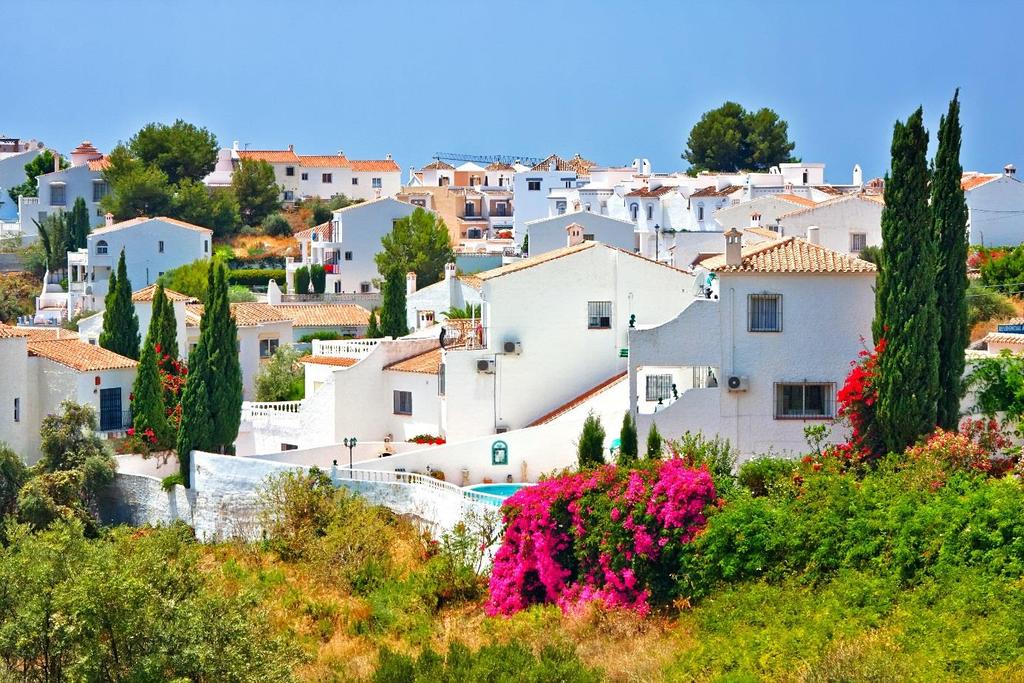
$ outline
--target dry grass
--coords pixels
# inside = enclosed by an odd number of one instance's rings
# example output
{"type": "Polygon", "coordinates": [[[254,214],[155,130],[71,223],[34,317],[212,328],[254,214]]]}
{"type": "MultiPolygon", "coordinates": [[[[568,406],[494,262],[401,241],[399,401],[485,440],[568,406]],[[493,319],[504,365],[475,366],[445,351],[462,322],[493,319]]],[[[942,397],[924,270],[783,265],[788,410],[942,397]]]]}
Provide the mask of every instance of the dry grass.
{"type": "MultiPolygon", "coordinates": [[[[980,323],[974,326],[971,332],[970,338],[972,342],[976,341],[980,339],[990,332],[995,332],[1000,321],[995,320],[980,323]]],[[[1024,300],[1014,297],[1010,297],[1010,300],[1016,310],[1015,317],[1020,317],[1024,316],[1024,300]]]]}

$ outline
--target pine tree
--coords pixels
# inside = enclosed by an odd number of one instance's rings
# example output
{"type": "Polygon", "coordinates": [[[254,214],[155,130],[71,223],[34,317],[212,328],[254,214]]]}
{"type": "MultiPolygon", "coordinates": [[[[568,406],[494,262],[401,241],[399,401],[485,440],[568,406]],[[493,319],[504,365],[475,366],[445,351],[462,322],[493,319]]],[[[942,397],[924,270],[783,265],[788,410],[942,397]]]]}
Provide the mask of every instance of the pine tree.
{"type": "Polygon", "coordinates": [[[600,418],[590,413],[585,420],[577,446],[577,458],[579,471],[604,464],[604,449],[605,431],[601,423],[600,418]]]}
{"type": "Polygon", "coordinates": [[[378,338],[382,337],[378,324],[377,318],[376,309],[371,310],[368,322],[366,337],[369,338],[378,338]]]}
{"type": "Polygon", "coordinates": [[[617,464],[621,466],[629,466],[636,462],[638,458],[638,436],[634,420],[630,411],[626,411],[624,414],[619,438],[620,442],[617,464]]]}
{"type": "Polygon", "coordinates": [[[155,445],[164,446],[168,444],[172,435],[168,424],[162,385],[160,375],[158,356],[151,335],[147,335],[146,342],[143,346],[132,393],[132,423],[138,438],[147,439],[146,430],[151,430],[155,445]]]}
{"type": "Polygon", "coordinates": [[[210,282],[212,295],[208,299],[201,324],[201,334],[207,333],[210,375],[207,382],[209,397],[209,408],[213,426],[212,436],[216,447],[220,452],[231,452],[241,421],[242,384],[237,335],[237,327],[229,307],[226,267],[222,262],[217,262],[211,270],[210,282]],[[204,333],[202,326],[206,326],[204,333]]]}
{"type": "Polygon", "coordinates": [[[88,210],[85,201],[83,197],[78,197],[75,201],[67,221],[69,237],[69,248],[73,250],[81,249],[87,247],[87,237],[90,231],[90,219],[88,210]]]}
{"type": "Polygon", "coordinates": [[[931,185],[931,218],[934,238],[937,246],[936,284],[935,288],[939,315],[937,425],[948,430],[957,429],[960,413],[960,403],[963,393],[962,379],[965,365],[965,349],[969,342],[968,308],[966,294],[968,284],[966,266],[968,256],[967,209],[961,184],[962,168],[960,161],[961,131],[957,90],[945,116],[940,121],[937,150],[931,185]]]}
{"type": "Polygon", "coordinates": [[[110,288],[105,299],[105,309],[102,330],[98,340],[101,347],[132,359],[138,359],[140,346],[139,323],[132,300],[132,290],[130,281],[127,276],[124,251],[122,249],[117,267],[116,275],[112,274],[109,283],[110,288]]]}
{"type": "Polygon", "coordinates": [[[401,273],[396,267],[388,272],[383,288],[380,318],[380,331],[383,336],[390,336],[394,338],[405,336],[408,332],[406,314],[406,284],[401,273]]]}
{"type": "Polygon", "coordinates": [[[923,434],[931,432],[935,426],[939,376],[938,340],[939,326],[935,286],[936,246],[929,219],[928,196],[929,175],[926,160],[928,135],[923,126],[920,107],[905,123],[897,122],[893,133],[891,170],[885,181],[885,205],[881,219],[883,259],[876,283],[876,304],[873,331],[875,341],[886,339],[885,351],[880,354],[877,382],[877,419],[886,448],[892,452],[901,452],[923,434]]]}
{"type": "Polygon", "coordinates": [[[657,429],[656,424],[652,423],[651,428],[648,433],[646,447],[646,459],[651,460],[661,459],[663,451],[663,441],[661,436],[657,429]]]}

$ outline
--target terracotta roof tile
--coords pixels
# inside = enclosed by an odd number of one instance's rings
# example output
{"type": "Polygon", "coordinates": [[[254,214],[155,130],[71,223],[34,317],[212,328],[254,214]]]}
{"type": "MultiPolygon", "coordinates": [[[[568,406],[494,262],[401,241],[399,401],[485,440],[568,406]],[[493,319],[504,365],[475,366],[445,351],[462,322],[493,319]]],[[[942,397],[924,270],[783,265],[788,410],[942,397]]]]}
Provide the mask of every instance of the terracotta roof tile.
{"type": "Polygon", "coordinates": [[[298,360],[302,363],[324,365],[343,367],[349,367],[356,364],[360,360],[359,358],[341,357],[314,355],[307,355],[298,360]]]}
{"type": "Polygon", "coordinates": [[[97,159],[87,161],[87,165],[90,171],[103,171],[108,168],[110,163],[109,158],[105,156],[97,159]]]}
{"type": "Polygon", "coordinates": [[[161,216],[156,217],[140,217],[119,222],[110,226],[106,226],[94,229],[89,233],[92,235],[105,234],[116,231],[134,227],[156,220],[173,225],[199,232],[212,234],[213,230],[175,219],[161,216]]]}
{"type": "MultiPolygon", "coordinates": [[[[135,291],[132,294],[132,302],[149,302],[153,301],[157,287],[156,283],[135,291]]],[[[197,302],[196,298],[165,288],[164,293],[169,300],[174,301],[197,302]]]]}
{"type": "Polygon", "coordinates": [[[789,193],[782,193],[775,195],[776,198],[806,207],[811,207],[817,204],[814,200],[804,197],[789,193]]]}
{"type": "Polygon", "coordinates": [[[847,274],[876,273],[876,268],[874,264],[827,248],[796,237],[788,237],[777,241],[767,241],[742,250],[742,260],[740,266],[726,266],[725,255],[721,254],[704,260],[701,265],[710,270],[720,273],[813,274],[847,274]]]}
{"type": "Polygon", "coordinates": [[[383,160],[350,160],[349,165],[352,170],[356,172],[400,172],[401,170],[397,163],[391,159],[385,159],[383,160]]]}
{"type": "Polygon", "coordinates": [[[575,408],[594,396],[623,380],[626,376],[628,372],[622,372],[606,380],[546,414],[529,424],[530,427],[537,426],[551,421],[575,408]]]}
{"type": "Polygon", "coordinates": [[[821,185],[816,187],[814,188],[826,194],[836,195],[840,195],[844,194],[844,191],[840,189],[830,185],[821,185]]]}
{"type": "Polygon", "coordinates": [[[30,356],[43,357],[81,372],[85,372],[136,367],[137,362],[101,347],[74,339],[51,339],[49,340],[28,341],[27,347],[30,356]]]}
{"type": "Polygon", "coordinates": [[[743,189],[742,186],[734,185],[730,185],[718,190],[713,185],[699,189],[691,193],[690,197],[724,197],[743,189]]]}
{"type": "Polygon", "coordinates": [[[767,228],[759,227],[744,228],[744,232],[750,233],[759,237],[775,240],[782,239],[782,235],[767,228]]]}
{"type": "Polygon", "coordinates": [[[454,170],[454,166],[438,159],[436,159],[429,164],[424,166],[422,170],[454,170]]]}
{"type": "Polygon", "coordinates": [[[462,282],[473,289],[480,290],[482,287],[483,282],[481,278],[476,275],[458,275],[457,278],[462,282]]]}
{"type": "MultiPolygon", "coordinates": [[[[267,323],[291,321],[290,319],[268,304],[257,302],[230,303],[230,310],[238,327],[245,327],[256,326],[267,323]]],[[[204,312],[204,305],[199,303],[186,304],[186,323],[190,325],[198,325],[204,312]]]]}
{"type": "Polygon", "coordinates": [[[963,173],[961,182],[961,186],[964,191],[968,191],[993,180],[1001,176],[997,174],[985,174],[973,172],[963,173]]]}
{"type": "Polygon", "coordinates": [[[369,311],[360,306],[352,304],[280,304],[273,307],[279,312],[286,317],[292,320],[295,327],[334,326],[364,326],[368,324],[369,316],[369,311]]]}
{"type": "Polygon", "coordinates": [[[981,340],[987,343],[1020,344],[1024,347],[1024,333],[990,332],[981,340]]]}
{"type": "Polygon", "coordinates": [[[514,171],[514,168],[510,165],[505,163],[499,162],[494,162],[485,167],[485,171],[514,171]]]}
{"type": "Polygon", "coordinates": [[[262,161],[266,161],[269,163],[287,163],[291,162],[299,164],[299,158],[293,150],[238,150],[239,158],[244,159],[262,161]]]}
{"type": "Polygon", "coordinates": [[[304,167],[318,167],[347,168],[349,164],[349,160],[342,155],[298,155],[300,165],[304,167]]]}
{"type": "Polygon", "coordinates": [[[624,195],[627,197],[639,197],[643,198],[658,197],[668,194],[674,191],[678,191],[679,187],[673,186],[663,185],[652,190],[645,187],[634,190],[624,195]]]}
{"type": "Polygon", "coordinates": [[[555,171],[573,171],[579,176],[589,176],[591,168],[597,165],[596,163],[583,158],[578,154],[568,160],[563,159],[557,155],[553,154],[534,166],[530,170],[537,171],[545,171],[550,170],[551,162],[555,162],[555,171]]]}
{"type": "Polygon", "coordinates": [[[20,338],[29,337],[29,334],[25,328],[20,328],[0,323],[0,338],[20,338]]]}
{"type": "Polygon", "coordinates": [[[493,269],[477,273],[476,277],[482,281],[486,281],[498,277],[523,270],[597,246],[599,242],[585,241],[577,245],[564,247],[546,252],[537,256],[528,258],[493,269]]]}
{"type": "Polygon", "coordinates": [[[394,363],[385,367],[384,370],[425,374],[438,374],[442,360],[442,352],[440,348],[436,348],[431,350],[394,363]]]}
{"type": "Polygon", "coordinates": [[[330,220],[326,222],[298,232],[294,233],[293,237],[297,240],[303,241],[307,241],[311,240],[313,235],[316,234],[318,241],[323,241],[330,242],[334,231],[330,220]]]}
{"type": "Polygon", "coordinates": [[[821,202],[814,203],[779,215],[778,219],[781,219],[792,216],[807,214],[820,209],[824,209],[840,203],[856,200],[867,201],[878,204],[884,204],[884,199],[878,195],[871,195],[859,192],[857,193],[848,193],[832,197],[821,202]]]}

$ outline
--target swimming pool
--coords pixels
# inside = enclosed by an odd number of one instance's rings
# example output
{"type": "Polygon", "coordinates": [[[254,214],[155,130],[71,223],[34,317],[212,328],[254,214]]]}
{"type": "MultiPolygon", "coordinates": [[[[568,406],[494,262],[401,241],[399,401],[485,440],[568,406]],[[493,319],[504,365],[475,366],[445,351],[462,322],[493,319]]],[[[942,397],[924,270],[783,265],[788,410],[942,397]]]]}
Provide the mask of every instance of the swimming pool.
{"type": "Polygon", "coordinates": [[[491,499],[485,499],[490,503],[498,505],[506,499],[511,496],[522,488],[533,485],[529,483],[493,483],[489,484],[481,484],[465,487],[466,490],[487,494],[494,496],[500,497],[501,501],[494,501],[491,499]]]}

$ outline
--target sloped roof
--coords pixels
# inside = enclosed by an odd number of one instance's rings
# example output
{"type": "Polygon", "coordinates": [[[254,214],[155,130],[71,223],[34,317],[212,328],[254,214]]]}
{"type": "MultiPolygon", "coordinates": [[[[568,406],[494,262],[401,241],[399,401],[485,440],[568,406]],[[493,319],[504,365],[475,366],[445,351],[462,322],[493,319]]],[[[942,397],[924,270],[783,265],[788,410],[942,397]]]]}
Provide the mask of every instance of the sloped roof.
{"type": "Polygon", "coordinates": [[[104,156],[98,159],[88,160],[87,165],[90,171],[105,171],[110,165],[109,157],[104,156]]]}
{"type": "Polygon", "coordinates": [[[101,347],[74,339],[50,339],[48,340],[29,340],[27,347],[30,356],[43,357],[80,372],[87,372],[113,369],[132,368],[137,367],[137,362],[101,347]]]}
{"type": "Polygon", "coordinates": [[[369,310],[354,304],[280,304],[273,307],[284,316],[292,320],[295,327],[338,326],[364,326],[368,324],[369,318],[369,310]]]}
{"type": "MultiPolygon", "coordinates": [[[[230,303],[230,311],[238,327],[248,327],[261,325],[267,323],[291,321],[290,319],[269,304],[257,302],[230,303]]],[[[204,305],[199,303],[186,304],[186,323],[193,326],[198,325],[204,313],[204,305]]]]}
{"type": "Polygon", "coordinates": [[[844,191],[840,189],[830,185],[819,185],[814,188],[826,194],[837,195],[844,194],[844,191]]]}
{"type": "Polygon", "coordinates": [[[436,159],[432,162],[424,166],[422,170],[453,170],[456,168],[454,166],[438,159],[436,159]]]}
{"type": "Polygon", "coordinates": [[[706,269],[721,273],[807,274],[856,274],[876,272],[876,266],[869,262],[817,245],[796,237],[788,237],[775,241],[768,241],[743,249],[741,263],[737,266],[726,266],[725,254],[720,254],[707,259],[701,263],[706,269]]]}
{"type": "Polygon", "coordinates": [[[238,150],[239,158],[244,159],[262,161],[266,161],[269,163],[286,163],[290,162],[299,163],[299,158],[293,150],[238,150]]]}
{"type": "Polygon", "coordinates": [[[821,202],[814,203],[779,215],[779,219],[783,219],[787,217],[806,214],[821,209],[825,209],[838,204],[855,200],[866,201],[884,205],[884,198],[879,195],[873,195],[857,192],[859,193],[849,193],[838,196],[832,197],[821,202]]]}
{"type": "Polygon", "coordinates": [[[744,232],[750,233],[759,237],[775,240],[783,238],[780,234],[767,228],[759,227],[751,227],[744,229],[744,232]]]}
{"type": "Polygon", "coordinates": [[[510,165],[502,162],[493,162],[484,168],[489,171],[512,171],[516,170],[510,165]]]}
{"type": "Polygon", "coordinates": [[[649,189],[646,187],[636,189],[626,194],[625,197],[631,197],[650,198],[659,197],[680,189],[676,186],[663,185],[653,189],[649,189]]]}
{"type": "Polygon", "coordinates": [[[333,232],[331,222],[331,220],[301,231],[294,233],[293,237],[297,240],[304,241],[311,240],[313,235],[316,234],[319,241],[331,241],[333,232]]]}
{"type": "Polygon", "coordinates": [[[399,372],[406,372],[422,374],[438,374],[442,360],[442,352],[440,348],[436,348],[397,362],[384,367],[384,370],[399,372]]]}
{"type": "Polygon", "coordinates": [[[697,190],[690,194],[691,197],[720,197],[727,196],[735,192],[743,189],[742,186],[736,185],[729,185],[719,190],[713,185],[711,185],[697,190]]]}
{"type": "Polygon", "coordinates": [[[1000,177],[1000,174],[988,174],[973,172],[965,172],[962,177],[961,182],[961,186],[964,191],[968,191],[987,183],[1000,177]]]}
{"type": "Polygon", "coordinates": [[[482,281],[486,281],[548,262],[595,247],[600,243],[592,241],[584,241],[577,245],[564,247],[493,269],[477,273],[477,278],[482,281]]]}
{"type": "Polygon", "coordinates": [[[547,423],[566,413],[621,381],[627,376],[627,372],[624,371],[604,381],[579,395],[544,415],[528,425],[531,427],[547,423]]]}
{"type": "Polygon", "coordinates": [[[19,338],[28,337],[29,335],[25,329],[0,323],[0,338],[19,338]]]}
{"type": "MultiPolygon", "coordinates": [[[[157,284],[153,284],[132,292],[132,302],[152,302],[157,288],[157,284]]],[[[197,302],[197,299],[188,295],[164,288],[164,294],[169,300],[174,301],[197,302]]]]}
{"type": "Polygon", "coordinates": [[[353,171],[360,172],[400,172],[401,170],[397,163],[391,159],[384,159],[382,160],[349,160],[349,166],[353,171]]]}
{"type": "Polygon", "coordinates": [[[343,367],[349,367],[356,364],[361,359],[357,358],[314,355],[307,355],[298,360],[302,363],[324,365],[343,367]]]}
{"type": "Polygon", "coordinates": [[[1024,333],[994,332],[990,332],[981,340],[987,343],[993,343],[1016,344],[1024,345],[1024,333]]]}
{"type": "Polygon", "coordinates": [[[555,162],[555,170],[560,171],[573,171],[579,176],[589,176],[591,167],[597,166],[595,162],[583,158],[578,154],[574,155],[571,159],[566,160],[553,153],[539,163],[533,166],[530,170],[537,171],[546,171],[550,169],[551,162],[555,162]]]}
{"type": "Polygon", "coordinates": [[[814,200],[790,193],[781,193],[776,195],[766,195],[768,198],[772,197],[792,203],[798,204],[805,207],[812,207],[818,204],[814,200]]]}
{"type": "Polygon", "coordinates": [[[90,235],[100,235],[131,228],[153,221],[159,221],[179,227],[203,233],[212,234],[213,230],[175,219],[161,216],[155,217],[140,217],[119,222],[109,226],[105,226],[94,229],[90,232],[90,235]]]}
{"type": "Polygon", "coordinates": [[[298,155],[300,165],[304,167],[318,167],[341,168],[348,167],[349,160],[342,155],[298,155]]]}

